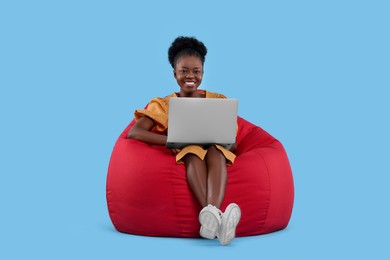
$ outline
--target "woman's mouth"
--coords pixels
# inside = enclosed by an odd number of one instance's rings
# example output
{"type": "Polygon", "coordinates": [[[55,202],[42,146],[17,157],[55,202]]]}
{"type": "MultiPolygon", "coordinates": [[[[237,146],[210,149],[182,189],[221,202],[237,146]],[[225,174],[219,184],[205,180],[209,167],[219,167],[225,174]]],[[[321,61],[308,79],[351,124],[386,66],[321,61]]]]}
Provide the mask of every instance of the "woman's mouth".
{"type": "Polygon", "coordinates": [[[197,82],[192,81],[191,81],[184,82],[185,86],[188,87],[194,87],[196,83],[197,82]]]}

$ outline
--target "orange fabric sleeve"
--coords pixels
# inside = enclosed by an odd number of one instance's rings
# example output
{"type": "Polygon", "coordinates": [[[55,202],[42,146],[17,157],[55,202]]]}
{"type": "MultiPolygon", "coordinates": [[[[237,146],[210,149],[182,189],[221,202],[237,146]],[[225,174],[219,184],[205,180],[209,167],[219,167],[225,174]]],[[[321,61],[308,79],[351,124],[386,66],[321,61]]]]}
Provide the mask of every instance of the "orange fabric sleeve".
{"type": "Polygon", "coordinates": [[[155,123],[153,130],[158,130],[156,131],[162,132],[166,131],[168,126],[168,103],[166,99],[160,98],[153,98],[149,103],[146,109],[136,110],[135,109],[134,115],[136,120],[137,120],[143,116],[146,116],[152,119],[155,123]]]}

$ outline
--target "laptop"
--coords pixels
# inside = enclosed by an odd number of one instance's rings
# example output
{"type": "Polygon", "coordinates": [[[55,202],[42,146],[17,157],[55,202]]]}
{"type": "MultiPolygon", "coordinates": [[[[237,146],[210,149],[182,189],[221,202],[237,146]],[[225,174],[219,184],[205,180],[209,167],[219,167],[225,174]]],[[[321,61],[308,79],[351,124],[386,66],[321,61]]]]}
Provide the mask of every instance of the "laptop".
{"type": "Polygon", "coordinates": [[[186,98],[182,97],[180,98],[169,98],[168,123],[168,130],[166,147],[172,149],[180,149],[191,144],[195,144],[205,146],[212,144],[218,144],[228,149],[236,142],[237,122],[238,100],[234,99],[202,98],[186,98]]]}

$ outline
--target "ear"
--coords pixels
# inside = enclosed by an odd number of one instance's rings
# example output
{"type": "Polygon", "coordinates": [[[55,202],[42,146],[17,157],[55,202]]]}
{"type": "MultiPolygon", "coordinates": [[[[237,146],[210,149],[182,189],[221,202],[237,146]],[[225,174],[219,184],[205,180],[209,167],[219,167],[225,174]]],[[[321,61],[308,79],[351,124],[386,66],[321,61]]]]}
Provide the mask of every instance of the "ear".
{"type": "Polygon", "coordinates": [[[174,68],[173,73],[176,80],[177,78],[176,70],[174,68]]]}

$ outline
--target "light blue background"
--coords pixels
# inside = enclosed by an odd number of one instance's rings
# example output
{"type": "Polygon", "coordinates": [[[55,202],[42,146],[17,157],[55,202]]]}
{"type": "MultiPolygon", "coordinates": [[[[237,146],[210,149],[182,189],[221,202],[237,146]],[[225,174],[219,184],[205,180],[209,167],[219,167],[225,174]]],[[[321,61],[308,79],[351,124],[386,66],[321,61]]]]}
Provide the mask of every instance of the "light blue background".
{"type": "Polygon", "coordinates": [[[0,174],[0,259],[166,259],[195,259],[215,257],[219,259],[245,259],[251,257],[264,259],[389,259],[389,176],[389,137],[390,7],[387,1],[197,1],[0,1],[0,109],[1,117],[0,174]],[[152,97],[166,95],[178,89],[167,60],[167,49],[174,38],[180,35],[195,36],[204,42],[209,49],[202,88],[239,98],[239,115],[262,127],[282,142],[288,152],[294,175],[296,192],[294,211],[288,228],[274,234],[236,239],[229,247],[219,247],[218,242],[199,239],[156,238],[127,235],[115,231],[108,216],[105,198],[105,185],[108,163],[113,146],[120,133],[131,120],[134,109],[143,107],[152,97]]]}

